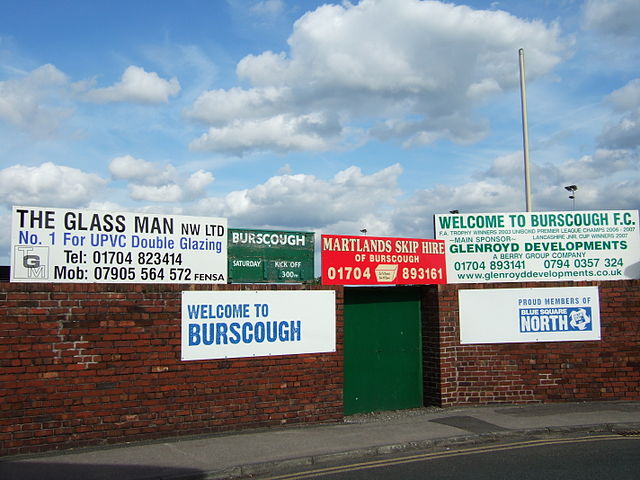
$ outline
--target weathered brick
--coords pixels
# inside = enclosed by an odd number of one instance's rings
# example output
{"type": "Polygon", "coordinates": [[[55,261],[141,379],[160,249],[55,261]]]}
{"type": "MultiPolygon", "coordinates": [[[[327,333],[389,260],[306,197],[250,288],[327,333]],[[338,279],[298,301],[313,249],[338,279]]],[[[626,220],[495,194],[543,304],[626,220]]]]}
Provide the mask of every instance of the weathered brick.
{"type": "MultiPolygon", "coordinates": [[[[283,408],[301,422],[339,420],[342,415],[342,398],[342,355],[337,353],[308,356],[291,356],[187,362],[180,362],[181,291],[185,289],[212,290],[211,285],[48,284],[10,284],[0,284],[0,298],[4,298],[0,323],[0,368],[0,425],[4,434],[0,439],[0,455],[24,453],[162,437],[166,435],[190,434],[279,425],[280,419],[270,419],[266,409],[273,405],[283,408]],[[285,377],[295,378],[281,398],[271,391],[281,384],[285,377]]],[[[212,288],[239,290],[236,286],[221,285],[212,288]]],[[[343,336],[337,337],[340,350],[343,336]]],[[[338,331],[342,332],[340,316],[338,331]]]]}
{"type": "MultiPolygon", "coordinates": [[[[483,288],[483,285],[443,285],[438,287],[438,297],[433,300],[433,292],[425,291],[424,297],[438,303],[435,308],[423,308],[423,331],[425,382],[425,400],[443,406],[470,403],[514,402],[516,395],[519,402],[532,402],[611,399],[640,399],[640,370],[633,365],[640,365],[640,333],[637,327],[637,313],[633,313],[640,304],[640,281],[583,282],[579,285],[595,285],[599,287],[602,331],[602,342],[556,342],[504,345],[496,344],[479,346],[458,344],[459,325],[457,299],[459,289],[483,288]],[[504,390],[503,385],[511,385],[511,390],[504,390]],[[438,335],[437,341],[432,341],[433,335],[438,335]]],[[[490,288],[515,288],[576,286],[571,281],[545,284],[493,284],[490,288]]]]}

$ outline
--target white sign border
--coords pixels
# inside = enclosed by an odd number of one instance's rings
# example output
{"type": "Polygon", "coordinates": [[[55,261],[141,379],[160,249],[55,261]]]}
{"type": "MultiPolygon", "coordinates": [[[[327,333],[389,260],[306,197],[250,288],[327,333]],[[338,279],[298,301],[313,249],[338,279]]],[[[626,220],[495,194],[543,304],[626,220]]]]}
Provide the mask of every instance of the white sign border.
{"type": "Polygon", "coordinates": [[[487,289],[460,289],[458,293],[460,344],[535,343],[542,342],[593,341],[601,340],[600,312],[598,287],[586,287],[487,289]],[[573,307],[582,305],[591,307],[592,330],[588,331],[552,332],[519,332],[519,308],[563,308],[562,299],[578,299],[577,304],[572,303],[566,305],[573,307]],[[554,305],[546,303],[545,299],[557,300],[554,305]],[[524,304],[518,304],[519,300],[525,300],[524,304]],[[538,300],[542,303],[536,305],[538,300]]]}
{"type": "Polygon", "coordinates": [[[10,282],[93,283],[158,283],[227,284],[227,218],[135,212],[32,206],[12,206],[10,282]]]}
{"type": "Polygon", "coordinates": [[[587,281],[640,279],[640,230],[638,210],[603,210],[594,211],[513,212],[505,213],[434,214],[434,237],[446,242],[447,282],[453,284],[478,283],[587,281]],[[584,242],[618,245],[618,249],[596,250],[578,249],[578,245],[584,242]],[[559,226],[544,226],[550,223],[577,223],[591,217],[595,223],[590,226],[571,225],[559,226]],[[478,247],[494,248],[493,252],[477,250],[478,247]],[[594,224],[604,218],[607,223],[594,224]]]}
{"type": "MultiPolygon", "coordinates": [[[[201,290],[201,291],[182,291],[181,348],[181,357],[182,361],[261,357],[306,354],[329,353],[336,352],[336,290],[201,290]],[[300,322],[300,341],[275,341],[224,343],[224,337],[220,337],[220,344],[217,337],[212,345],[204,345],[202,341],[196,345],[191,344],[189,324],[200,324],[223,323],[227,325],[226,331],[230,332],[230,325],[235,322],[241,324],[250,323],[254,325],[259,321],[272,321],[285,323],[285,329],[289,329],[290,322],[300,322]],[[244,318],[211,318],[194,320],[189,318],[189,305],[204,305],[206,314],[215,316],[219,305],[248,305],[248,316],[244,318]],[[268,304],[268,312],[266,317],[262,317],[263,309],[255,306],[268,304]]],[[[254,328],[250,327],[247,331],[249,335],[253,335],[254,328]]]]}

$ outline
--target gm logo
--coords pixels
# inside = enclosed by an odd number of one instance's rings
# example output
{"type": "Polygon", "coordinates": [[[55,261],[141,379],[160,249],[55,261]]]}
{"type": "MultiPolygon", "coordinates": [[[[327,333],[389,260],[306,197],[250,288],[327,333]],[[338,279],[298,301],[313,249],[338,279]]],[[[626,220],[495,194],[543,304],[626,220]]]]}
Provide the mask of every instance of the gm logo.
{"type": "Polygon", "coordinates": [[[20,280],[47,280],[49,277],[49,247],[29,246],[21,245],[14,247],[14,265],[12,269],[12,278],[20,280]]]}

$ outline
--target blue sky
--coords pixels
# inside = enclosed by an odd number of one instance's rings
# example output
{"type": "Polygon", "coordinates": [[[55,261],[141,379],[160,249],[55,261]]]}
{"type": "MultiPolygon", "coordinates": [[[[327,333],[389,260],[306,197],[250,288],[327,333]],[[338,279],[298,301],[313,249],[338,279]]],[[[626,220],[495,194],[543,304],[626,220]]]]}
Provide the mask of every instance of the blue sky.
{"type": "Polygon", "coordinates": [[[226,217],[231,227],[299,230],[351,235],[366,227],[370,235],[433,238],[432,215],[456,209],[463,213],[520,211],[525,209],[517,49],[525,48],[533,203],[536,212],[572,209],[564,185],[577,184],[576,209],[638,209],[640,202],[640,4],[637,0],[529,1],[447,3],[413,0],[372,0],[341,2],[268,0],[94,1],[0,0],[0,264],[8,264],[10,213],[13,204],[226,217]]]}

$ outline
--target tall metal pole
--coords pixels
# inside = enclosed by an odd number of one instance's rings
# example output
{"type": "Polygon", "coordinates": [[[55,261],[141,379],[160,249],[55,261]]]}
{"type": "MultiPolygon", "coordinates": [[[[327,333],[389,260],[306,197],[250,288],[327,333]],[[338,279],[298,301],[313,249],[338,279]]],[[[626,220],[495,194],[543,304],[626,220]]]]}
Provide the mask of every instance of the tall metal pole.
{"type": "Polygon", "coordinates": [[[526,211],[531,213],[532,209],[529,160],[529,146],[528,133],[527,112],[525,74],[524,49],[520,47],[519,52],[519,60],[521,99],[522,116],[523,138],[524,161],[525,187],[526,211]]]}

